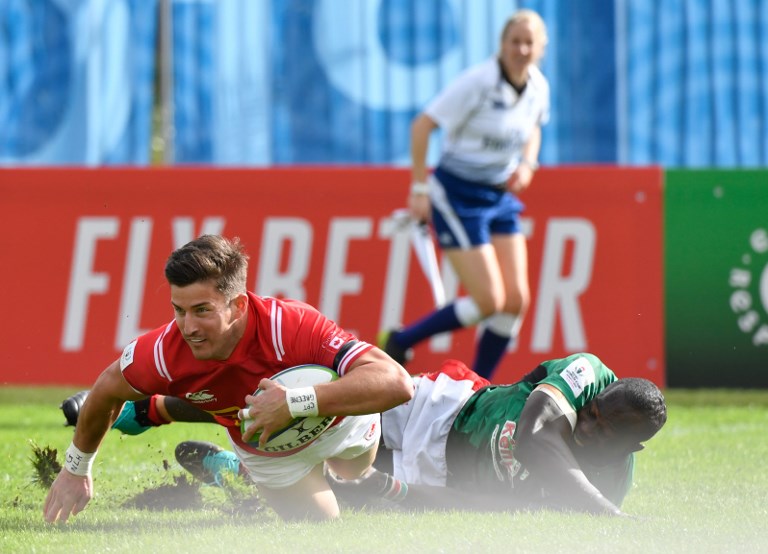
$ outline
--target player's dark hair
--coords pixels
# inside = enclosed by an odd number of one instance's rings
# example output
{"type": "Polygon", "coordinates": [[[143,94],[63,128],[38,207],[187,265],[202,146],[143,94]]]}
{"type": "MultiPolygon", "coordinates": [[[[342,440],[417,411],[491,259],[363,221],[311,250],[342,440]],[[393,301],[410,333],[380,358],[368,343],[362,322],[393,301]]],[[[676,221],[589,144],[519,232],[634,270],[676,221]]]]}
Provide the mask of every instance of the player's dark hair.
{"type": "Polygon", "coordinates": [[[665,423],[667,419],[667,410],[664,397],[660,389],[649,380],[640,378],[622,378],[606,387],[606,391],[615,390],[623,392],[626,403],[638,413],[642,414],[648,421],[650,436],[654,435],[665,423]]]}
{"type": "Polygon", "coordinates": [[[203,235],[172,252],[166,263],[165,270],[165,276],[168,282],[172,285],[183,287],[199,282],[214,281],[218,291],[227,297],[231,298],[246,291],[248,256],[237,237],[231,240],[219,235],[203,235]]]}

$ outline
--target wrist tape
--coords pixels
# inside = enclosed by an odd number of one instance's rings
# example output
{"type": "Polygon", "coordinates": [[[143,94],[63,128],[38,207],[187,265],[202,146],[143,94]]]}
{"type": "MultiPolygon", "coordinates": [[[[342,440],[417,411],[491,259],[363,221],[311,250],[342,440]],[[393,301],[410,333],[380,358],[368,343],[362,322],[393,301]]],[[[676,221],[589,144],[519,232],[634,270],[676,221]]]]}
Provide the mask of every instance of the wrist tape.
{"type": "Polygon", "coordinates": [[[313,386],[290,389],[286,389],[286,399],[291,416],[295,418],[317,416],[319,413],[316,392],[313,386]]]}
{"type": "Polygon", "coordinates": [[[79,450],[72,442],[67,449],[64,459],[64,468],[74,475],[83,476],[89,476],[91,472],[91,468],[97,452],[89,453],[85,453],[79,450]]]}

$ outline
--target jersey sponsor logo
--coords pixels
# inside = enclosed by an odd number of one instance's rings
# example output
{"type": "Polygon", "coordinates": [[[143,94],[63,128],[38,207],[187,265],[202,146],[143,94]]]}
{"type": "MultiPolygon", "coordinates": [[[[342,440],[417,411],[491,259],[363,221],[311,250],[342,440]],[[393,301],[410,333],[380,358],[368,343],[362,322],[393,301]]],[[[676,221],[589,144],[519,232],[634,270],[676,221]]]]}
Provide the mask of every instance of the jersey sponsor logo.
{"type": "Polygon", "coordinates": [[[185,398],[190,401],[194,403],[204,403],[216,400],[216,396],[207,389],[204,390],[185,394],[185,398]]]}
{"type": "Polygon", "coordinates": [[[565,368],[561,371],[560,375],[564,380],[571,390],[575,397],[578,397],[588,385],[594,383],[595,379],[594,369],[586,358],[580,357],[573,361],[565,368]]]}
{"type": "Polygon", "coordinates": [[[500,481],[507,481],[513,489],[514,488],[515,478],[522,480],[527,476],[528,472],[522,468],[522,464],[514,457],[514,451],[516,443],[514,436],[516,429],[516,421],[506,420],[502,426],[496,425],[491,440],[492,456],[495,473],[500,481]]]}
{"type": "Polygon", "coordinates": [[[751,338],[752,344],[756,347],[768,345],[768,231],[763,228],[757,228],[751,234],[749,240],[749,250],[742,254],[740,265],[731,269],[729,280],[729,284],[733,290],[729,299],[730,307],[736,318],[736,323],[740,331],[751,338]]]}
{"type": "Polygon", "coordinates": [[[122,372],[133,362],[135,349],[138,340],[135,340],[126,346],[120,358],[120,368],[122,372]]]}
{"type": "Polygon", "coordinates": [[[490,446],[492,457],[492,461],[494,469],[496,476],[499,481],[504,481],[504,473],[502,469],[498,454],[498,443],[499,425],[496,425],[492,434],[490,442],[490,446]]]}
{"type": "Polygon", "coordinates": [[[500,151],[509,151],[512,149],[512,145],[515,143],[512,138],[504,138],[504,139],[493,137],[488,136],[484,136],[482,142],[482,147],[487,150],[500,151]]]}
{"type": "Polygon", "coordinates": [[[501,462],[510,467],[517,462],[516,461],[513,454],[515,446],[514,434],[516,427],[516,422],[507,420],[502,427],[502,430],[499,436],[498,445],[501,462]]]}

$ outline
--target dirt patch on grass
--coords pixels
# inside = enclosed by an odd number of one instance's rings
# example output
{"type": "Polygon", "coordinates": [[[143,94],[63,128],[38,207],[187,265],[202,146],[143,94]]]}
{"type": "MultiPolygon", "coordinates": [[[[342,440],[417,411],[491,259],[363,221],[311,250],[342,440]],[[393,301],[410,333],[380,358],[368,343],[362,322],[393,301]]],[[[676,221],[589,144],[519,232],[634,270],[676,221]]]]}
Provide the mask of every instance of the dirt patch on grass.
{"type": "MultiPolygon", "coordinates": [[[[163,468],[171,478],[172,482],[147,488],[140,493],[122,503],[122,507],[156,511],[200,510],[206,508],[213,508],[232,516],[247,515],[251,516],[257,512],[263,512],[264,506],[257,493],[256,488],[241,477],[229,476],[222,481],[221,487],[225,494],[225,501],[217,506],[207,503],[201,491],[202,483],[185,473],[174,475],[170,474],[172,467],[168,460],[163,460],[163,468]]],[[[30,440],[32,451],[31,461],[34,471],[32,481],[49,490],[58,473],[62,470],[62,465],[58,460],[58,451],[50,446],[41,447],[30,440]]]]}

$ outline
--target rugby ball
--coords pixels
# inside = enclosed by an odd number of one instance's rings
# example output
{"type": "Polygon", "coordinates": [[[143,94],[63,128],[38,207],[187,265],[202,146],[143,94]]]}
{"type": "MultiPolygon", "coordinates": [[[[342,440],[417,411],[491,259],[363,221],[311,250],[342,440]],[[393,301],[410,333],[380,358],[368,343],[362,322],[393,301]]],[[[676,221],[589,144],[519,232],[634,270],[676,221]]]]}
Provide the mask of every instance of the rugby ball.
{"type": "MultiPolygon", "coordinates": [[[[256,433],[246,445],[264,455],[278,457],[290,455],[307,447],[334,423],[336,416],[327,417],[311,417],[297,418],[291,421],[289,425],[279,431],[272,434],[268,442],[262,446],[258,444],[260,433],[256,433]]],[[[312,364],[306,364],[286,369],[274,375],[270,379],[290,389],[317,385],[334,381],[340,377],[334,370],[323,366],[312,364]]],[[[241,432],[245,433],[251,420],[248,419],[241,421],[241,432]]],[[[258,396],[262,390],[257,390],[253,395],[258,396]]]]}

